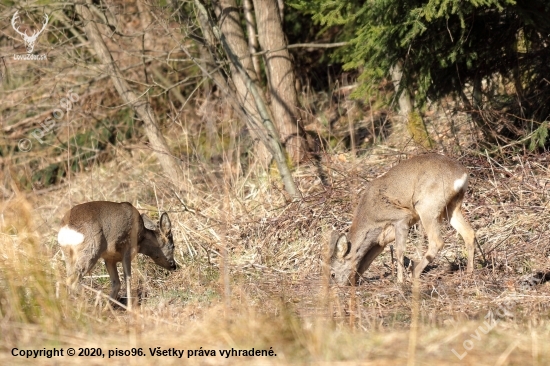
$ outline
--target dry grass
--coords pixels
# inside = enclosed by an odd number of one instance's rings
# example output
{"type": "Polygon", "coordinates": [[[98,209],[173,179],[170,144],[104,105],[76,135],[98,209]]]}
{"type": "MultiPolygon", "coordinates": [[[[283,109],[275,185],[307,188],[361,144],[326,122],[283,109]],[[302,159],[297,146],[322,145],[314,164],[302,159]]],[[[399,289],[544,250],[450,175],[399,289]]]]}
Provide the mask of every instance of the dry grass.
{"type": "MultiPolygon", "coordinates": [[[[147,360],[162,364],[181,363],[176,357],[149,357],[149,347],[184,349],[186,362],[201,364],[233,364],[236,360],[219,356],[219,349],[273,349],[277,357],[241,357],[237,360],[265,364],[340,362],[348,363],[401,364],[407,362],[412,308],[410,283],[399,287],[391,273],[390,253],[387,249],[373,264],[357,288],[328,288],[322,274],[323,248],[331,228],[346,229],[363,182],[383,173],[399,159],[393,154],[372,155],[357,159],[347,155],[324,156],[323,165],[329,185],[323,187],[314,166],[302,166],[295,176],[305,196],[302,202],[286,203],[278,180],[268,175],[234,180],[228,194],[223,191],[223,178],[213,174],[194,181],[194,191],[176,196],[156,172],[157,166],[145,155],[125,156],[72,178],[71,183],[48,193],[13,196],[2,205],[2,253],[0,257],[0,328],[0,363],[27,363],[23,357],[12,357],[11,349],[100,347],[104,350],[143,347],[147,360]],[[76,203],[100,199],[131,202],[154,217],[157,211],[170,211],[181,270],[168,274],[141,256],[133,264],[141,306],[135,314],[127,313],[106,301],[109,285],[102,263],[82,282],[99,292],[84,290],[80,296],[67,298],[64,289],[64,266],[55,236],[63,212],[76,203]],[[216,350],[217,356],[187,357],[187,350],[201,350],[216,350]],[[224,283],[222,252],[228,248],[228,283],[224,283]],[[219,190],[211,190],[217,179],[219,190]]],[[[548,186],[550,182],[547,156],[515,156],[501,160],[469,154],[460,159],[470,169],[472,178],[464,212],[474,226],[487,263],[477,248],[475,276],[465,275],[465,250],[450,227],[444,231],[446,245],[420,282],[415,360],[417,364],[546,364],[550,359],[550,350],[545,341],[549,334],[548,240],[548,186]],[[472,346],[461,361],[451,350],[461,355],[472,346]]],[[[406,255],[414,261],[426,243],[422,230],[413,230],[406,255]]],[[[57,364],[80,362],[104,363],[103,358],[56,357],[57,364]]],[[[109,361],[119,364],[139,361],[140,357],[121,357],[109,361]]],[[[50,364],[51,360],[40,356],[35,362],[50,364]]]]}
{"type": "MultiPolygon", "coordinates": [[[[154,37],[145,48],[160,51],[155,57],[145,59],[130,39],[118,40],[121,49],[137,50],[114,54],[122,69],[143,88],[143,62],[155,78],[155,94],[167,96],[151,99],[174,154],[182,157],[191,190],[177,193],[171,189],[148,148],[139,140],[142,135],[129,110],[113,108],[121,104],[107,78],[82,60],[80,40],[75,45],[66,38],[74,29],[69,19],[58,19],[57,27],[50,26],[48,32],[67,46],[49,44],[43,37],[38,46],[49,54],[50,63],[15,62],[6,57],[2,70],[2,142],[8,148],[0,158],[0,354],[0,364],[29,364],[28,358],[12,356],[12,348],[30,350],[99,347],[103,350],[142,348],[146,356],[110,358],[112,364],[137,363],[144,360],[161,364],[183,363],[176,357],[150,357],[148,348],[185,349],[184,362],[198,364],[232,364],[245,361],[256,364],[481,364],[549,364],[549,264],[548,215],[549,156],[510,153],[497,159],[461,147],[477,147],[481,132],[465,118],[454,114],[455,105],[426,112],[428,132],[441,150],[452,151],[472,172],[464,212],[475,229],[484,255],[477,249],[475,275],[465,275],[465,248],[450,227],[443,232],[447,244],[421,278],[417,303],[413,304],[411,284],[397,285],[391,270],[389,247],[375,261],[357,288],[328,288],[322,263],[327,236],[333,228],[347,230],[363,183],[382,174],[406,155],[398,155],[411,141],[400,141],[407,135],[390,123],[391,112],[371,107],[332,92],[301,95],[307,131],[326,138],[321,163],[300,165],[293,174],[305,199],[289,204],[276,172],[262,171],[254,161],[252,145],[223,99],[187,102],[183,95],[195,93],[195,82],[190,82],[183,91],[164,88],[192,76],[193,72],[165,73],[174,66],[165,62],[174,46],[169,36],[154,37]],[[81,295],[69,297],[64,288],[65,268],[56,238],[61,217],[72,205],[93,200],[128,201],[155,218],[160,210],[170,212],[180,270],[169,274],[141,255],[132,265],[140,302],[137,312],[128,313],[105,299],[110,287],[105,268],[101,262],[84,281],[81,295]],[[54,142],[34,145],[31,151],[16,151],[18,139],[29,137],[72,88],[80,100],[45,140],[54,142]],[[275,351],[276,357],[222,358],[218,350],[251,348],[275,351]],[[96,137],[70,151],[73,164],[67,164],[64,140],[70,148],[78,137],[96,137]],[[104,124],[117,133],[133,135],[110,144],[104,124]],[[187,351],[202,349],[217,352],[217,356],[187,357],[187,351]],[[34,189],[29,193],[15,193],[20,186],[34,189]],[[352,149],[363,156],[339,152],[352,149]]],[[[106,363],[104,358],[63,356],[52,359],[40,357],[32,361],[39,364],[106,363]]],[[[422,229],[411,230],[407,256],[414,260],[425,250],[426,242],[422,229]]],[[[8,34],[0,45],[5,54],[22,51],[21,40],[8,34]]],[[[124,34],[134,34],[136,25],[150,23],[145,19],[125,19],[118,28],[124,34]]],[[[10,33],[11,5],[0,8],[5,27],[10,33]]],[[[130,17],[140,14],[129,2],[123,13],[130,17]]]]}

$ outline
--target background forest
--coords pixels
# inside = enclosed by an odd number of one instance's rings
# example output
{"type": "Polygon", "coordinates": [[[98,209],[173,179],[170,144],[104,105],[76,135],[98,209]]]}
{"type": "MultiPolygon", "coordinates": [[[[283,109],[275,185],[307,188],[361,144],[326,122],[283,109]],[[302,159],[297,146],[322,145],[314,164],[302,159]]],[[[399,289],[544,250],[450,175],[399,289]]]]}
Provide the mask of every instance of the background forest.
{"type": "MultiPolygon", "coordinates": [[[[550,3],[543,0],[327,0],[49,1],[0,1],[0,244],[0,361],[25,363],[25,357],[12,357],[12,348],[37,349],[59,347],[143,348],[210,349],[273,349],[277,356],[258,358],[189,357],[187,362],[220,364],[243,361],[280,364],[343,361],[382,364],[488,364],[549,363],[549,306],[548,228],[550,77],[550,3]],[[464,244],[447,226],[443,234],[446,245],[421,279],[419,293],[396,283],[390,249],[381,253],[357,288],[330,287],[324,263],[328,238],[332,229],[347,230],[363,186],[400,161],[430,151],[452,156],[470,169],[470,184],[463,211],[477,233],[476,270],[468,277],[464,244]],[[65,266],[56,238],[62,216],[73,205],[94,200],[127,201],[156,219],[161,211],[171,214],[179,271],[169,274],[140,256],[132,263],[140,308],[130,313],[106,299],[110,284],[101,262],[85,279],[80,296],[66,295],[65,266]]],[[[418,259],[427,245],[423,229],[412,228],[406,254],[418,259]]],[[[148,360],[169,364],[177,358],[154,358],[147,353],[148,360]]],[[[119,357],[114,363],[137,362],[137,357],[119,357]]],[[[74,363],[75,358],[59,357],[56,363],[74,363]]],[[[101,362],[94,358],[79,358],[81,362],[101,362]]]]}

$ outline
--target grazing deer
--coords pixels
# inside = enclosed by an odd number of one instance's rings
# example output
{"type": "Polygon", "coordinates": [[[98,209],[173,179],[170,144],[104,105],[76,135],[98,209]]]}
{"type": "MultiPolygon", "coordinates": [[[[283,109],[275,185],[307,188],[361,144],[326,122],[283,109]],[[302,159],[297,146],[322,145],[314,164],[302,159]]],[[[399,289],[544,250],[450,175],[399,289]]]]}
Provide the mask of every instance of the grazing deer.
{"type": "Polygon", "coordinates": [[[161,216],[158,226],[145,215],[140,215],[137,209],[127,202],[118,203],[103,201],[94,201],[75,206],[66,213],[62,221],[62,226],[58,234],[58,241],[65,254],[68,276],[67,283],[73,290],[77,285],[80,279],[94,267],[99,258],[103,258],[111,280],[112,289],[110,297],[116,299],[121,286],[116,266],[118,262],[122,263],[127,289],[128,306],[131,307],[131,293],[130,289],[131,271],[131,261],[139,252],[152,258],[157,265],[170,270],[175,270],[177,266],[173,258],[174,248],[170,219],[165,212],[161,216]]]}
{"type": "Polygon", "coordinates": [[[428,154],[415,157],[396,165],[384,175],[368,183],[357,206],[349,233],[349,241],[346,235],[333,232],[330,241],[330,261],[332,281],[342,285],[355,284],[362,273],[366,271],[372,262],[383,250],[388,243],[396,240],[397,266],[397,281],[403,283],[403,254],[405,249],[409,228],[420,220],[428,236],[429,246],[423,258],[414,268],[414,275],[417,279],[428,263],[432,262],[437,253],[444,245],[440,232],[440,223],[442,218],[447,218],[452,226],[464,239],[468,253],[467,272],[473,272],[473,268],[475,232],[461,214],[461,206],[467,187],[468,171],[456,161],[438,154],[428,154]]]}

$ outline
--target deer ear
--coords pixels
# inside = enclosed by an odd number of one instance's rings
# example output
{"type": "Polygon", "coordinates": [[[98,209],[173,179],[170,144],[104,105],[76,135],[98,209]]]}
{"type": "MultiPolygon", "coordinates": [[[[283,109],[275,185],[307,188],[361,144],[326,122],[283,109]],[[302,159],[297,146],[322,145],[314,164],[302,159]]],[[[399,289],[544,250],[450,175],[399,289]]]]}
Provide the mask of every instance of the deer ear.
{"type": "Polygon", "coordinates": [[[345,234],[341,234],[336,231],[332,231],[330,241],[330,258],[335,256],[338,258],[343,258],[348,252],[350,248],[349,243],[345,234]]]}
{"type": "Polygon", "coordinates": [[[149,219],[149,217],[144,214],[141,215],[144,225],[146,229],[154,231],[157,230],[157,227],[155,223],[149,219]]]}
{"type": "Polygon", "coordinates": [[[349,252],[350,248],[350,244],[347,238],[343,233],[338,239],[336,243],[336,254],[338,258],[342,258],[349,252]]]}
{"type": "Polygon", "coordinates": [[[331,235],[329,241],[329,257],[333,257],[336,249],[336,244],[340,235],[340,234],[338,231],[334,230],[331,233],[331,235]]]}
{"type": "Polygon", "coordinates": [[[164,234],[168,234],[171,230],[171,222],[169,218],[167,213],[163,213],[161,216],[159,223],[160,228],[161,230],[164,234]]]}

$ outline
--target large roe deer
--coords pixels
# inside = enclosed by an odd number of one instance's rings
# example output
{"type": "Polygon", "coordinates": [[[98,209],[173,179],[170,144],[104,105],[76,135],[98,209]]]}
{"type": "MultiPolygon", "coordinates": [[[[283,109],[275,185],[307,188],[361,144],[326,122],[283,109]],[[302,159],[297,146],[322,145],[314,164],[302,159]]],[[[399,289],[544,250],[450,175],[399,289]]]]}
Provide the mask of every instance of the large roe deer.
{"type": "Polygon", "coordinates": [[[440,223],[442,218],[447,218],[452,226],[464,239],[468,253],[467,272],[473,272],[473,268],[475,232],[461,214],[461,206],[467,187],[468,171],[456,161],[438,154],[428,154],[415,157],[396,165],[384,175],[368,183],[356,209],[349,233],[349,241],[346,235],[333,232],[330,241],[330,261],[332,281],[342,285],[355,284],[362,273],[367,270],[371,263],[382,251],[386,244],[396,240],[397,266],[397,281],[403,283],[403,255],[409,228],[420,220],[428,236],[429,246],[423,258],[414,268],[414,276],[418,278],[425,267],[431,262],[444,244],[440,232],[440,223]]]}
{"type": "Polygon", "coordinates": [[[160,218],[158,225],[154,223],[145,215],[140,215],[137,209],[127,202],[119,203],[103,201],[96,201],[77,205],[67,212],[62,221],[62,226],[58,234],[58,241],[65,254],[68,274],[67,284],[74,289],[77,285],[79,280],[94,267],[99,258],[103,258],[111,280],[112,288],[110,297],[116,299],[121,286],[116,266],[118,262],[122,263],[127,289],[128,306],[131,307],[131,293],[130,289],[131,271],[131,261],[139,252],[152,258],[157,265],[170,270],[176,270],[176,264],[173,257],[174,245],[171,230],[171,223],[167,214],[163,213],[160,218]]]}

